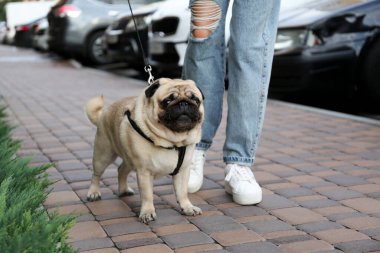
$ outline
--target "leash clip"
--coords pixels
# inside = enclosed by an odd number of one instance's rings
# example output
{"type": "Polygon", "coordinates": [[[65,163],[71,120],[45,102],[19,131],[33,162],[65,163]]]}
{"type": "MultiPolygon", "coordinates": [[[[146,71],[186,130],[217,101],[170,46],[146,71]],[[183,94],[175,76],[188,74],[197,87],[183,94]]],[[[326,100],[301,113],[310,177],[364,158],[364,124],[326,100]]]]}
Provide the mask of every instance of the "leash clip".
{"type": "Polygon", "coordinates": [[[152,68],[150,65],[148,65],[144,67],[145,72],[149,74],[148,82],[149,84],[150,85],[154,83],[154,77],[151,72],[152,68]]]}

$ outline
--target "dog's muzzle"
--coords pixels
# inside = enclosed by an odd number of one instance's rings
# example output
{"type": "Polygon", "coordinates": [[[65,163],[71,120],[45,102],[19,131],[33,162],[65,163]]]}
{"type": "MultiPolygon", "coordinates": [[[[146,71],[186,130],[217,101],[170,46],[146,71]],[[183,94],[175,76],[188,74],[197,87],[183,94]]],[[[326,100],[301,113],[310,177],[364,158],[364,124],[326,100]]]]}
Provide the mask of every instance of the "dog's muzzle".
{"type": "Polygon", "coordinates": [[[198,105],[192,102],[186,100],[182,100],[168,106],[164,112],[160,116],[160,121],[167,127],[173,131],[177,132],[181,132],[188,131],[192,129],[199,123],[201,119],[201,115],[199,111],[198,105]]]}

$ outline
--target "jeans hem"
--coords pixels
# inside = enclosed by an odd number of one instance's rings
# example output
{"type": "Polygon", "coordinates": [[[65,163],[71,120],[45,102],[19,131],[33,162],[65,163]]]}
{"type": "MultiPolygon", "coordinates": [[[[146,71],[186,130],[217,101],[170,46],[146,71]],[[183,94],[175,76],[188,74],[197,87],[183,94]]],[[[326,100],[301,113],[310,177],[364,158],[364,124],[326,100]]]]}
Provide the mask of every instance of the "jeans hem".
{"type": "Polygon", "coordinates": [[[211,144],[202,143],[198,143],[197,145],[196,143],[196,149],[206,151],[211,147],[211,144]]]}
{"type": "Polygon", "coordinates": [[[224,162],[227,164],[236,164],[244,166],[248,166],[249,167],[253,164],[254,160],[253,158],[237,157],[223,157],[224,162]]]}

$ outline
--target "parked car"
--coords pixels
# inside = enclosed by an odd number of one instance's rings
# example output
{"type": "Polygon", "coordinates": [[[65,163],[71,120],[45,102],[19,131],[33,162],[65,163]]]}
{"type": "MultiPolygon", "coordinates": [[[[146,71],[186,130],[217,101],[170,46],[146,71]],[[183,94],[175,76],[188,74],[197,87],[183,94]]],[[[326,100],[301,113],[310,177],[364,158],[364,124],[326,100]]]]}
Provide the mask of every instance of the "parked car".
{"type": "Polygon", "coordinates": [[[41,18],[33,21],[29,23],[15,26],[16,34],[15,32],[14,42],[15,46],[22,47],[32,47],[33,36],[34,30],[38,23],[42,21],[42,19],[46,19],[45,18],[41,18]]]}
{"type": "MultiPolygon", "coordinates": [[[[348,96],[354,94],[359,90],[365,91],[370,96],[380,101],[380,35],[380,1],[372,0],[309,0],[305,1],[283,0],[280,15],[270,87],[270,93],[276,95],[284,95],[309,92],[337,92],[348,96]]],[[[152,66],[161,69],[180,69],[183,64],[190,28],[190,14],[186,0],[167,0],[173,8],[162,7],[154,13],[150,27],[149,55],[152,66]]],[[[228,40],[228,21],[227,23],[226,38],[228,40]]]]}
{"type": "MultiPolygon", "coordinates": [[[[103,64],[111,61],[104,52],[102,48],[101,39],[105,30],[115,19],[121,12],[129,12],[129,8],[127,0],[60,0],[57,4],[52,7],[48,14],[49,30],[49,45],[50,49],[58,53],[69,54],[79,56],[92,63],[97,64],[103,64]]],[[[145,4],[146,0],[135,0],[130,2],[133,9],[145,4]]]]}
{"type": "Polygon", "coordinates": [[[32,22],[38,19],[45,17],[50,9],[52,5],[54,5],[55,1],[48,0],[46,1],[36,1],[10,2],[6,3],[4,9],[5,9],[7,29],[6,34],[4,39],[4,43],[9,44],[13,44],[14,42],[16,31],[16,26],[21,26],[32,22]]]}
{"type": "Polygon", "coordinates": [[[48,23],[47,18],[43,18],[33,26],[32,44],[35,49],[43,51],[47,51],[49,49],[48,40],[49,36],[48,35],[48,23]]]}
{"type": "MultiPolygon", "coordinates": [[[[127,63],[133,68],[142,70],[144,63],[140,46],[132,17],[130,13],[122,14],[106,29],[103,38],[103,47],[109,57],[116,61],[123,61],[127,63]]],[[[162,0],[150,0],[151,4],[148,4],[133,11],[134,13],[136,23],[143,49],[146,55],[148,54],[148,48],[147,44],[148,40],[148,25],[151,19],[151,15],[156,11],[163,2],[162,0]]]]}
{"type": "Polygon", "coordinates": [[[5,38],[7,28],[6,26],[6,22],[4,21],[0,21],[0,43],[3,43],[5,38]]]}
{"type": "Polygon", "coordinates": [[[364,91],[372,97],[380,100],[380,41],[380,1],[364,0],[347,1],[329,0],[319,0],[289,10],[282,15],[279,25],[270,89],[272,94],[300,94],[311,91],[317,93],[335,92],[349,96],[360,90],[364,91]]]}
{"type": "MultiPolygon", "coordinates": [[[[159,71],[173,71],[178,72],[181,68],[183,64],[190,31],[190,22],[191,13],[189,7],[189,0],[167,0],[152,16],[151,22],[149,26],[149,60],[152,66],[159,71]]],[[[227,24],[225,30],[227,43],[229,36],[229,21],[231,17],[231,7],[227,14],[227,24]]],[[[234,2],[230,1],[230,5],[234,2]]]]}

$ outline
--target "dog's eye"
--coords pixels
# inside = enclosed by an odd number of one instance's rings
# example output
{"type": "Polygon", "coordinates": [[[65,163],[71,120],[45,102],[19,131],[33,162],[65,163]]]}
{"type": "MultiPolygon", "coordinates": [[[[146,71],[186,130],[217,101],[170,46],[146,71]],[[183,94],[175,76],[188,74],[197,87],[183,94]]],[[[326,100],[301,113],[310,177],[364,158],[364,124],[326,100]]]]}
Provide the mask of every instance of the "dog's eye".
{"type": "Polygon", "coordinates": [[[168,99],[164,99],[161,103],[161,105],[164,109],[165,108],[173,101],[171,99],[167,98],[168,99]]]}
{"type": "Polygon", "coordinates": [[[194,94],[189,98],[194,101],[199,105],[200,103],[200,101],[198,97],[197,98],[194,94]]]}

